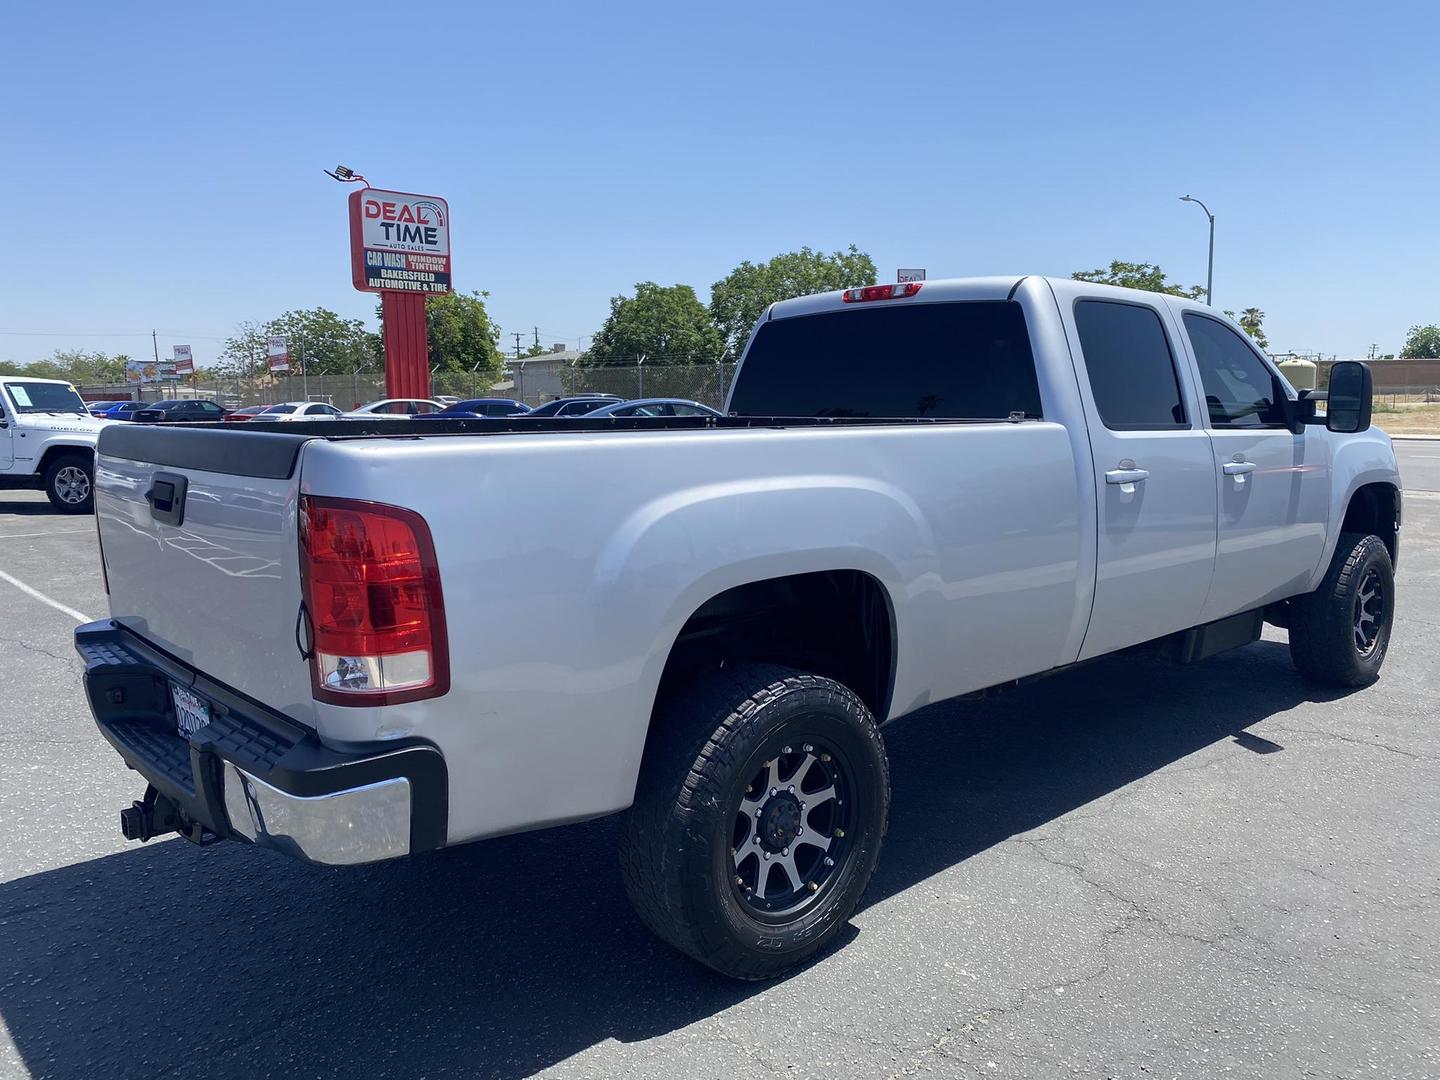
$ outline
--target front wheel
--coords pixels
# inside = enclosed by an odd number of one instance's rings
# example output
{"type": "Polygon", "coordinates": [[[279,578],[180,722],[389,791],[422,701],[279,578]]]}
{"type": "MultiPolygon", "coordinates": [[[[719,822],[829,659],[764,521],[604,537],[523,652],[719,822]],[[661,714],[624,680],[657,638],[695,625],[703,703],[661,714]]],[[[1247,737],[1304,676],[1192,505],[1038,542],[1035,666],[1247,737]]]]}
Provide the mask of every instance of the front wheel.
{"type": "Polygon", "coordinates": [[[93,489],[93,459],[88,456],[79,454],[67,454],[54,459],[46,469],[43,480],[45,491],[53,507],[63,513],[89,513],[93,511],[94,502],[93,489]]]}
{"type": "Polygon", "coordinates": [[[1367,685],[1377,679],[1388,648],[1393,618],[1394,592],[1393,570],[1387,548],[1378,536],[1349,533],[1340,536],[1330,568],[1316,591],[1294,600],[1289,632],[1292,661],[1299,672],[1309,680],[1328,685],[1355,687],[1367,685]]]}
{"type": "Polygon", "coordinates": [[[621,829],[621,861],[626,890],[643,921],[663,940],[717,971],[741,979],[768,979],[800,963],[831,940],[855,908],[875,866],[887,823],[889,798],[888,764],[874,718],[858,696],[836,681],[772,665],[735,663],[674,695],[658,713],[634,803],[621,829]]]}

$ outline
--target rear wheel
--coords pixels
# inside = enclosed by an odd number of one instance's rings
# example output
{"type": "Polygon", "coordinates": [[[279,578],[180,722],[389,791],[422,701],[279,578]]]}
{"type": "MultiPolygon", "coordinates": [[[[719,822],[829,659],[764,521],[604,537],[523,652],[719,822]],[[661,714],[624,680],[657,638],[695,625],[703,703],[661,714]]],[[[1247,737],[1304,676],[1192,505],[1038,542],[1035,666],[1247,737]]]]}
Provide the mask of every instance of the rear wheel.
{"type": "Polygon", "coordinates": [[[772,665],[736,664],[707,677],[673,697],[656,717],[657,730],[643,767],[635,802],[621,830],[622,867],[627,891],[642,920],[663,940],[718,971],[741,979],[768,979],[798,964],[830,941],[854,909],[874,869],[888,816],[888,767],[875,720],[854,692],[831,680],[772,665]]]}
{"type": "Polygon", "coordinates": [[[1350,687],[1367,685],[1377,678],[1387,652],[1393,617],[1394,581],[1389,553],[1379,536],[1347,533],[1340,537],[1332,563],[1321,585],[1313,592],[1292,602],[1293,612],[1290,621],[1290,647],[1294,666],[1306,678],[1323,684],[1350,687]]]}
{"type": "Polygon", "coordinates": [[[46,469],[43,480],[45,491],[53,507],[63,513],[88,513],[93,511],[93,460],[90,456],[78,454],[67,454],[55,458],[46,469]]]}

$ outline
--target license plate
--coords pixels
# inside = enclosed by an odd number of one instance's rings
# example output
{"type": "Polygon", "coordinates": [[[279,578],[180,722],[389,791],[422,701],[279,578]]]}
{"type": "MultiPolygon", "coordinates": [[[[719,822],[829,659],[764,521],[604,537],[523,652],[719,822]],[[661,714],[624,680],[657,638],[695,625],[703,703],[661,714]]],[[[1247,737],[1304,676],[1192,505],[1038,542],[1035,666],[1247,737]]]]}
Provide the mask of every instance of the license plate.
{"type": "Polygon", "coordinates": [[[209,702],[193,692],[171,682],[171,691],[178,734],[187,739],[197,731],[210,723],[211,718],[209,702]]]}

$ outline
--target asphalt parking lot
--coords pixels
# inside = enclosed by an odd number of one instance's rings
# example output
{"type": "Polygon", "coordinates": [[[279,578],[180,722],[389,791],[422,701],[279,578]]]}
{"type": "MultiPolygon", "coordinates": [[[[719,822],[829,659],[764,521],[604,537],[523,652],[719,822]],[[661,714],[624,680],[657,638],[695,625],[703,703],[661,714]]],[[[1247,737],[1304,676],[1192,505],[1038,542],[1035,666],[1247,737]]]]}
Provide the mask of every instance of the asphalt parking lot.
{"type": "Polygon", "coordinates": [[[1396,630],[1379,684],[1348,695],[1316,690],[1292,672],[1282,633],[1193,667],[1115,659],[986,702],[942,705],[886,729],[895,787],[891,830],[878,872],[839,949],[778,984],[739,985],[713,975],[653,942],[630,912],[620,888],[610,820],[495,841],[398,864],[330,871],[228,843],[200,850],[178,839],[128,845],[118,834],[118,811],[143,789],[92,727],[69,637],[78,618],[106,614],[92,518],[55,516],[41,494],[0,492],[0,1077],[254,1077],[801,1076],[1424,1077],[1440,1074],[1440,441],[1400,444],[1407,496],[1396,630]]]}

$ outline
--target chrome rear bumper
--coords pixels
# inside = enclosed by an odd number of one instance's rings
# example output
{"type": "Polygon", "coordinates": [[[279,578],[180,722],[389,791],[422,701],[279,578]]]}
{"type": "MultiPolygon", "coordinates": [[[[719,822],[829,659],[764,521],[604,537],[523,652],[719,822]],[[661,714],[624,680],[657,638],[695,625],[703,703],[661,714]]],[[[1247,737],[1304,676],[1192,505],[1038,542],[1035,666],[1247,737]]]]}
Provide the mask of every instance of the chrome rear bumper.
{"type": "Polygon", "coordinates": [[[85,665],[85,689],[99,729],[126,762],[149,782],[152,794],[122,813],[122,830],[134,840],[176,831],[199,843],[218,837],[241,839],[319,864],[352,865],[399,857],[445,846],[448,811],[448,770],[437,746],[419,738],[344,744],[322,742],[312,730],[221,685],[108,619],[77,627],[74,640],[85,665]],[[209,721],[185,738],[178,733],[171,685],[188,690],[209,704],[209,721]]]}
{"type": "Polygon", "coordinates": [[[316,796],[296,796],[273,786],[226,761],[223,774],[224,806],[232,830],[255,844],[275,848],[311,862],[333,865],[356,865],[410,854],[411,785],[408,779],[396,778],[316,796]]]}

